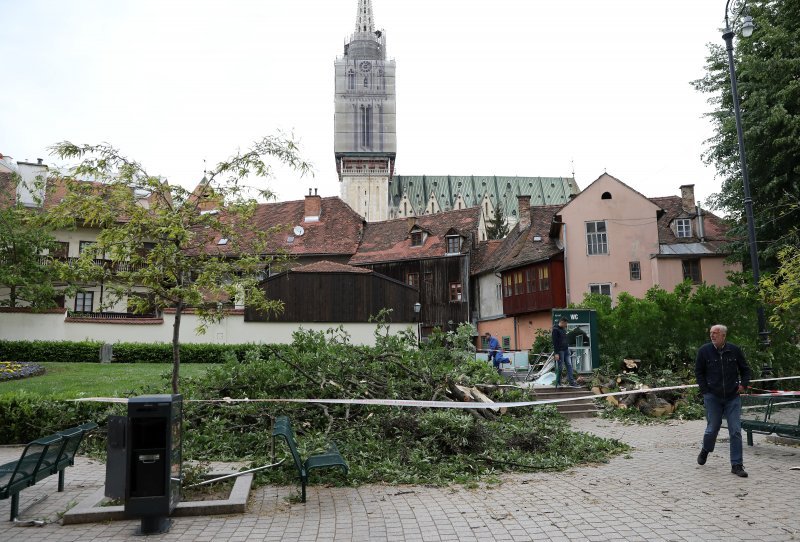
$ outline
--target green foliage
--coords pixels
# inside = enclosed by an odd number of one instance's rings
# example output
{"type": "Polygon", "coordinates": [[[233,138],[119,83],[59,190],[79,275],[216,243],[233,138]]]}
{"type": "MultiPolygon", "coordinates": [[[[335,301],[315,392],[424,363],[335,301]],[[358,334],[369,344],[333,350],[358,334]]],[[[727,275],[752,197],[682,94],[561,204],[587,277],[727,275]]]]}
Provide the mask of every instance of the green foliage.
{"type": "Polygon", "coordinates": [[[53,362],[90,363],[99,361],[99,351],[102,343],[95,341],[82,341],[78,342],[64,341],[22,341],[0,340],[0,359],[24,362],[53,362]]]}
{"type": "Polygon", "coordinates": [[[779,267],[777,272],[763,278],[761,283],[762,293],[767,304],[775,308],[769,320],[773,327],[789,333],[793,343],[797,344],[800,340],[800,287],[800,248],[796,247],[786,246],[778,253],[779,267]]]}
{"type": "MultiPolygon", "coordinates": [[[[760,255],[766,270],[775,268],[777,256],[783,246],[799,246],[800,208],[797,204],[797,188],[800,182],[800,80],[796,77],[800,69],[800,4],[795,0],[750,0],[748,4],[756,29],[750,38],[735,38],[734,54],[750,185],[760,255]]],[[[716,133],[708,140],[704,160],[715,167],[722,182],[721,191],[710,198],[710,203],[732,219],[731,237],[740,252],[740,260],[749,262],[743,200],[743,186],[727,56],[721,40],[709,46],[705,77],[693,82],[695,89],[710,95],[709,102],[713,109],[708,115],[714,124],[716,133]]],[[[734,31],[739,22],[733,13],[734,31]]]]}
{"type": "MultiPolygon", "coordinates": [[[[257,465],[269,462],[270,420],[280,414],[291,417],[302,455],[323,450],[327,441],[334,440],[352,468],[348,478],[326,474],[327,482],[360,484],[368,482],[415,483],[472,482],[478,476],[489,475],[499,470],[525,468],[565,468],[584,461],[583,453],[600,461],[623,449],[623,445],[571,433],[565,420],[551,407],[542,409],[514,409],[496,420],[485,420],[466,411],[345,405],[314,405],[246,402],[229,404],[189,403],[185,409],[185,454],[195,460],[216,458],[247,459],[257,465]]],[[[295,332],[292,344],[281,351],[254,347],[241,361],[230,359],[184,384],[185,394],[194,398],[348,398],[447,399],[447,382],[465,385],[500,382],[497,375],[487,363],[475,361],[471,353],[452,347],[453,343],[469,342],[469,328],[442,335],[417,349],[415,334],[389,335],[377,330],[377,347],[354,346],[340,330],[295,332]]],[[[260,479],[276,483],[294,483],[293,466],[260,474],[260,479]]],[[[495,400],[531,400],[525,389],[495,393],[495,400]]]]}
{"type": "MultiPolygon", "coordinates": [[[[99,362],[99,353],[102,343],[98,341],[18,341],[0,340],[0,359],[33,362],[92,363],[99,362]]],[[[125,343],[119,342],[113,344],[113,363],[172,363],[172,345],[165,343],[125,343]]],[[[232,355],[234,360],[241,359],[255,346],[251,344],[216,344],[192,343],[182,345],[181,363],[198,364],[221,363],[226,355],[232,355]]],[[[262,345],[257,348],[269,349],[282,348],[277,345],[262,345]]]]}
{"type": "Polygon", "coordinates": [[[777,376],[797,375],[800,368],[800,359],[794,339],[794,328],[776,329],[772,334],[772,348],[765,352],[758,341],[755,305],[759,298],[746,275],[730,275],[732,284],[722,287],[703,284],[694,286],[686,282],[680,284],[670,293],[658,287],[651,288],[642,300],[621,292],[612,308],[610,297],[601,295],[587,295],[580,307],[595,310],[597,314],[600,362],[614,374],[622,370],[621,363],[624,358],[641,359],[640,373],[653,375],[666,369],[691,382],[697,349],[708,341],[708,331],[711,325],[720,323],[728,326],[728,339],[742,347],[750,365],[756,375],[765,362],[770,362],[777,376]]]}
{"type": "MultiPolygon", "coordinates": [[[[20,204],[15,204],[4,208],[0,205],[0,287],[8,288],[8,295],[0,298],[0,306],[15,307],[25,306],[37,310],[54,307],[56,273],[51,265],[49,256],[42,256],[55,248],[55,242],[50,229],[42,218],[41,214],[20,204]]],[[[14,183],[21,182],[18,175],[13,175],[14,183]]],[[[41,185],[42,180],[37,180],[35,184],[41,185]]]]}
{"type": "Polygon", "coordinates": [[[66,197],[47,214],[53,227],[67,228],[81,225],[99,229],[96,242],[75,261],[62,265],[61,271],[75,289],[82,283],[104,281],[109,305],[125,299],[138,311],[175,309],[175,327],[173,335],[173,392],[177,393],[180,358],[180,318],[184,308],[191,307],[200,315],[202,333],[207,324],[223,319],[228,304],[247,304],[249,308],[268,314],[282,310],[282,302],[266,299],[259,283],[266,267],[282,263],[286,259],[269,246],[270,237],[276,230],[260,230],[251,226],[259,197],[266,198],[273,196],[266,188],[247,186],[251,178],[269,179],[272,170],[264,158],[276,160],[301,172],[307,172],[311,167],[300,159],[295,142],[281,135],[268,137],[254,143],[247,152],[237,154],[216,166],[192,192],[146,171],[141,164],[126,157],[111,145],[77,145],[65,141],[51,148],[59,158],[80,161],[65,179],[66,197]],[[112,271],[105,263],[106,258],[119,264],[112,271]],[[143,291],[147,293],[146,298],[133,295],[143,291]]]}
{"type": "Polygon", "coordinates": [[[498,203],[495,209],[494,217],[487,223],[486,228],[487,238],[491,240],[503,239],[509,234],[509,228],[502,209],[502,205],[498,203]]]}

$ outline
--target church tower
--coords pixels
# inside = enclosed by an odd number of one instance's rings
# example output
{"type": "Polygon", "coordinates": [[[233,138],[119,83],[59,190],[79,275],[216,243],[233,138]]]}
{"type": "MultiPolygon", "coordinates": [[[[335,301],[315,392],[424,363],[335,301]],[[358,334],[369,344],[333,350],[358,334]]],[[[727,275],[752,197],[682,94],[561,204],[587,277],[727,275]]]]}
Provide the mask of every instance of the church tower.
{"type": "Polygon", "coordinates": [[[341,199],[369,222],[389,219],[389,184],[392,179],[396,152],[395,61],[386,59],[386,36],[382,30],[375,30],[371,0],[359,0],[355,31],[345,45],[343,56],[335,60],[335,85],[334,148],[337,170],[341,186],[341,199]]]}

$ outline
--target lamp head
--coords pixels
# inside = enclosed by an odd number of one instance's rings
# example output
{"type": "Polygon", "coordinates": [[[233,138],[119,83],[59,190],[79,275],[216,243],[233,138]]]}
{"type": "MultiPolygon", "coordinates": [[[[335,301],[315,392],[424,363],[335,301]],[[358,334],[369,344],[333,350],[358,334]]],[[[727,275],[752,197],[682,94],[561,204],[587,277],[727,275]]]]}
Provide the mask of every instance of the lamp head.
{"type": "Polygon", "coordinates": [[[743,20],[741,31],[744,38],[748,38],[752,35],[754,28],[753,19],[750,15],[746,15],[743,20]]]}
{"type": "Polygon", "coordinates": [[[421,303],[418,302],[414,304],[413,309],[416,314],[420,313],[421,309],[421,303]]]}

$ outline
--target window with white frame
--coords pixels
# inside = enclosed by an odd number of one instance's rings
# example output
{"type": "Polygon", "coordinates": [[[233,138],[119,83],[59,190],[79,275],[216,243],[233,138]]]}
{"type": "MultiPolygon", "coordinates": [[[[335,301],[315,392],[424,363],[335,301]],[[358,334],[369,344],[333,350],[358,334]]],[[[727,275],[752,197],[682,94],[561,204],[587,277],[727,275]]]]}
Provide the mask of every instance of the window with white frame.
{"type": "Polygon", "coordinates": [[[692,236],[691,219],[687,219],[677,219],[675,222],[675,231],[676,237],[681,238],[687,238],[692,236]]]}
{"type": "Polygon", "coordinates": [[[598,283],[596,284],[590,284],[589,286],[591,294],[599,294],[604,295],[611,296],[611,283],[598,283]]]}
{"type": "Polygon", "coordinates": [[[447,254],[456,254],[460,253],[460,245],[461,237],[456,235],[457,236],[447,236],[446,238],[447,254]]]}
{"type": "Polygon", "coordinates": [[[594,221],[586,223],[587,255],[608,254],[608,243],[606,225],[605,221],[594,221]]]}
{"type": "Polygon", "coordinates": [[[92,312],[93,308],[93,292],[77,292],[75,299],[75,312],[92,312]]]}

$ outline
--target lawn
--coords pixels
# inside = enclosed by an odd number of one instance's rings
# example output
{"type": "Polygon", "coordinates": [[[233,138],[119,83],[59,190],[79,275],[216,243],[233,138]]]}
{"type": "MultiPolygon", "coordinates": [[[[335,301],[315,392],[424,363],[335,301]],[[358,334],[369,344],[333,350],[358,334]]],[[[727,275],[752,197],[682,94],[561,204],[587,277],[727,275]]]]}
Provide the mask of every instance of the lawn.
{"type": "MultiPolygon", "coordinates": [[[[140,393],[143,387],[147,386],[147,393],[170,393],[171,364],[132,364],[114,363],[110,364],[90,363],[40,363],[46,370],[44,375],[15,380],[0,382],[0,396],[15,392],[23,392],[44,397],[68,399],[99,396],[106,397],[124,397],[140,393]]],[[[185,364],[180,367],[181,378],[201,375],[213,364],[185,364]]]]}

